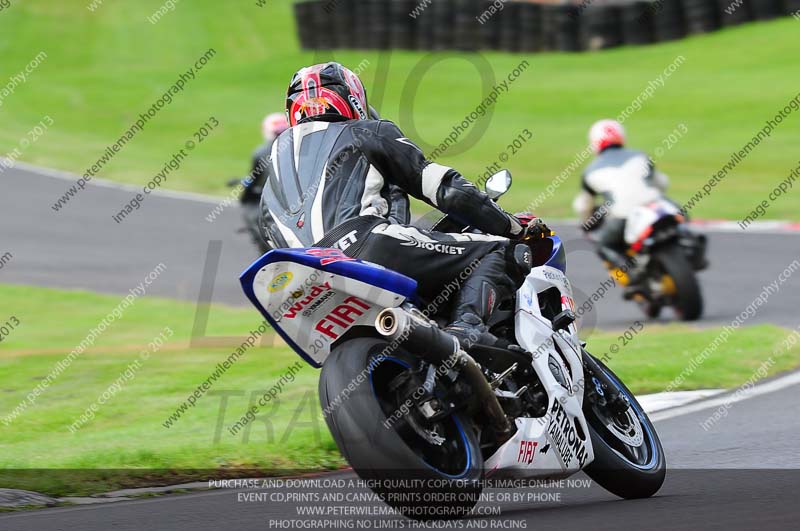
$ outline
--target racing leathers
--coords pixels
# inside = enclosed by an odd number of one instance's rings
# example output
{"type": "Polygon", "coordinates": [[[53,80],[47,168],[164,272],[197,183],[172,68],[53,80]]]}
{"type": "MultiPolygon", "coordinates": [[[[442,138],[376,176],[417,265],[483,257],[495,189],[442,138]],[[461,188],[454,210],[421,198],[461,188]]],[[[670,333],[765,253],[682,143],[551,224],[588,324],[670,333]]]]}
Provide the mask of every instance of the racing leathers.
{"type": "Polygon", "coordinates": [[[585,170],[582,179],[582,192],[574,199],[573,208],[580,217],[584,230],[598,230],[598,251],[601,257],[617,267],[625,267],[626,244],[624,238],[626,219],[634,208],[664,197],[668,182],[667,176],[656,170],[652,161],[645,153],[619,146],[612,146],[603,150],[585,170]],[[599,207],[596,203],[597,198],[603,199],[603,203],[599,207]]]}
{"type": "Polygon", "coordinates": [[[252,156],[251,170],[247,178],[242,181],[244,188],[240,197],[245,225],[253,240],[257,245],[262,253],[266,252],[273,247],[272,242],[264,239],[264,235],[260,228],[263,223],[271,223],[268,218],[262,222],[261,216],[260,201],[264,185],[268,177],[269,157],[274,140],[267,140],[255,150],[252,156]]]}
{"type": "Polygon", "coordinates": [[[270,174],[261,201],[262,214],[271,216],[276,230],[268,236],[281,247],[334,247],[353,257],[381,265],[417,280],[419,295],[428,301],[454,293],[444,288],[457,281],[459,290],[450,302],[451,324],[447,329],[464,343],[468,335],[474,340],[477,332],[486,338],[484,323],[502,299],[513,294],[522,280],[517,263],[507,258],[515,247],[509,239],[520,236],[524,229],[517,219],[503,211],[487,196],[453,169],[427,160],[420,148],[407,138],[393,122],[381,120],[348,120],[330,116],[304,121],[283,133],[273,145],[270,162],[270,174]],[[460,223],[477,228],[485,234],[449,233],[421,230],[410,225],[409,194],[448,214],[460,223]]]}

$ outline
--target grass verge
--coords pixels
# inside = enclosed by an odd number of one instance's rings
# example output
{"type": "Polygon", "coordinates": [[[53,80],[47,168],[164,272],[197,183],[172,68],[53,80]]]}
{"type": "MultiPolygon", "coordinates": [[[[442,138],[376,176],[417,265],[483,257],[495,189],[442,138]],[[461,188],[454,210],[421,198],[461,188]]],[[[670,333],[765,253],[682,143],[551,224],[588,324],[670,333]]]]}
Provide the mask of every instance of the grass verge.
{"type": "MultiPolygon", "coordinates": [[[[228,177],[246,174],[250,151],[259,141],[259,122],[264,113],[283,109],[285,89],[293,72],[303,65],[335,59],[354,67],[361,65],[370,96],[385,117],[395,120],[410,137],[431,147],[441,142],[482,101],[481,71],[499,82],[524,59],[531,65],[476,127],[487,128],[476,144],[463,151],[453,147],[438,162],[453,165],[474,180],[503,153],[516,177],[514,192],[504,203],[512,210],[525,207],[572,162],[586,144],[586,131],[593,120],[620,115],[680,55],[686,60],[626,122],[632,144],[653,154],[663,150],[656,163],[672,178],[672,195],[682,204],[725,164],[758,130],[796,95],[800,77],[795,61],[797,22],[790,17],[740,26],[671,43],[577,54],[428,54],[400,51],[383,54],[359,51],[313,53],[298,50],[290,1],[223,6],[212,0],[181,4],[154,25],[146,20],[163,1],[106,2],[90,13],[84,0],[18,2],[0,16],[0,85],[19,71],[41,50],[48,56],[3,102],[0,112],[0,151],[12,151],[45,113],[55,122],[41,138],[22,151],[22,160],[82,173],[209,47],[218,52],[205,68],[102,169],[101,177],[142,185],[151,179],[212,115],[222,124],[191,152],[178,171],[169,175],[166,187],[223,194],[228,177]],[[508,146],[528,127],[535,137],[512,155],[508,146]],[[430,69],[415,70],[422,60],[433,60],[430,69]]],[[[797,116],[791,116],[693,210],[696,217],[742,219],[797,165],[795,139],[800,128],[797,116]]],[[[536,209],[547,217],[569,215],[571,198],[579,189],[579,169],[536,209]]],[[[797,200],[784,195],[767,210],[766,218],[798,219],[797,200]]]]}
{"type": "MultiPolygon", "coordinates": [[[[176,482],[209,474],[191,470],[214,471],[215,475],[236,475],[241,468],[269,474],[289,470],[325,470],[344,465],[321,416],[316,390],[318,371],[304,365],[269,407],[259,411],[257,420],[233,436],[228,430],[264,391],[277,382],[298,359],[287,347],[255,348],[239,359],[183,416],[167,429],[163,423],[230,353],[231,348],[191,348],[186,346],[195,307],[189,304],[144,297],[56,379],[30,407],[8,424],[0,421],[0,479],[4,487],[26,488],[54,495],[78,495],[124,487],[176,482]],[[155,353],[96,410],[94,418],[73,432],[68,427],[109,389],[152,338],[166,327],[175,331],[167,346],[155,353]]],[[[21,323],[0,345],[0,419],[7,416],[119,299],[113,296],[40,288],[0,285],[0,297],[21,323]]],[[[679,325],[655,326],[646,329],[608,362],[635,393],[662,391],[718,335],[719,329],[698,330],[679,325]]],[[[686,377],[678,389],[733,387],[745,381],[788,334],[785,330],[770,325],[741,329],[686,377]]],[[[259,322],[255,312],[243,309],[215,308],[210,323],[214,332],[243,336],[259,322]]],[[[795,348],[776,356],[769,374],[800,367],[800,349],[795,348]]],[[[593,335],[589,349],[600,355],[617,341],[618,334],[600,333],[593,335]]]]}

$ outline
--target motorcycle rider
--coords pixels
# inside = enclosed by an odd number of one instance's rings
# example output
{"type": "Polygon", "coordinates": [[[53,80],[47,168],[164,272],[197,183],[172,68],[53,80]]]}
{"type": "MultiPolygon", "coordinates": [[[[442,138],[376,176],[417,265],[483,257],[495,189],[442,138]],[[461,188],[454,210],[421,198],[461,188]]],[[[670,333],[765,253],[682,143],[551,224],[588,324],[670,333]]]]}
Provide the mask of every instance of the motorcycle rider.
{"type": "Polygon", "coordinates": [[[246,226],[262,251],[266,252],[270,248],[263,245],[263,235],[260,230],[261,220],[260,200],[268,174],[269,158],[274,140],[289,127],[288,121],[283,113],[270,113],[262,120],[262,133],[264,141],[253,153],[252,158],[251,170],[248,176],[241,182],[244,187],[240,199],[243,209],[243,214],[246,226]]]}
{"type": "Polygon", "coordinates": [[[641,289],[643,274],[626,259],[627,246],[624,237],[626,219],[634,208],[664,197],[668,184],[668,177],[656,169],[651,158],[643,152],[626,148],[626,135],[623,126],[618,121],[606,119],[594,123],[589,130],[590,146],[597,156],[584,171],[582,178],[582,190],[573,202],[573,208],[580,218],[583,230],[587,232],[598,230],[598,254],[615,267],[627,272],[630,279],[625,291],[626,297],[630,298],[641,289]],[[598,197],[604,200],[602,205],[595,204],[598,197]]]}
{"type": "Polygon", "coordinates": [[[264,141],[254,152],[252,156],[251,171],[248,178],[242,183],[246,186],[241,198],[241,203],[259,203],[263,189],[264,184],[267,178],[267,172],[269,156],[271,152],[272,146],[276,138],[289,127],[288,121],[283,113],[270,113],[262,120],[262,133],[264,141]]]}
{"type": "Polygon", "coordinates": [[[460,288],[452,305],[451,324],[446,328],[466,349],[474,342],[497,345],[497,339],[487,332],[484,324],[502,299],[514,293],[531,267],[528,247],[513,242],[549,236],[551,232],[538,218],[526,224],[506,212],[453,168],[428,161],[422,152],[393,122],[371,118],[366,91],[357,75],[338,63],[330,62],[300,69],[293,77],[287,92],[286,109],[291,128],[282,134],[272,148],[270,174],[262,196],[262,212],[273,217],[275,231],[263,228],[280,247],[333,247],[349,256],[372,262],[417,279],[419,295],[432,301],[450,281],[460,280],[460,288]],[[410,217],[408,194],[452,216],[458,222],[480,229],[484,234],[448,233],[420,230],[408,224],[410,217]]]}

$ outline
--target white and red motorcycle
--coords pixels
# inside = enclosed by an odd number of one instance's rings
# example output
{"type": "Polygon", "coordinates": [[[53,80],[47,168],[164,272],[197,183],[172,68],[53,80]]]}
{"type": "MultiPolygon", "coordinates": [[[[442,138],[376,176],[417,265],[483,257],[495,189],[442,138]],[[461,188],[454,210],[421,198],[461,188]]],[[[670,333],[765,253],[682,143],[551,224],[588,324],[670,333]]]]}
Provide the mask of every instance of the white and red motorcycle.
{"type": "MultiPolygon", "coordinates": [[[[691,321],[701,317],[703,309],[702,293],[695,272],[705,269],[708,264],[706,258],[706,236],[690,232],[683,215],[675,204],[665,199],[660,199],[634,209],[626,220],[624,238],[629,247],[628,255],[634,259],[632,267],[638,268],[644,278],[641,289],[634,297],[649,317],[657,317],[663,307],[671,306],[682,320],[691,321]]],[[[629,272],[612,270],[610,274],[624,284],[629,272]]]]}
{"type": "MultiPolygon", "coordinates": [[[[442,331],[443,316],[423,312],[436,306],[417,297],[415,280],[376,265],[352,259],[336,249],[281,249],[268,252],[240,277],[247,296],[282,337],[305,361],[322,370],[318,391],[327,423],[339,449],[355,470],[385,502],[410,517],[420,519],[460,517],[472,511],[488,478],[559,478],[583,470],[600,485],[622,498],[652,497],[662,485],[666,470],[665,456],[656,431],[634,396],[611,370],[585,350],[576,330],[572,289],[566,274],[565,252],[560,238],[553,236],[530,245],[535,265],[514,298],[503,302],[489,324],[491,332],[521,346],[525,351],[476,346],[465,353],[454,338],[442,331]]],[[[510,186],[511,176],[504,170],[487,181],[487,192],[497,200],[510,186]]]]}

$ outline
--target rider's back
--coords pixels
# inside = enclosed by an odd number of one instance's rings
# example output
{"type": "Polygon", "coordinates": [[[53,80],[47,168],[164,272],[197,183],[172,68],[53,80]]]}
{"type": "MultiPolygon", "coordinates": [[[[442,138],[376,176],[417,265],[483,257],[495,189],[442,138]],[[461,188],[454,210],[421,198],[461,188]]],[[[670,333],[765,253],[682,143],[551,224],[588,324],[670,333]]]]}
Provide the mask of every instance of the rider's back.
{"type": "Polygon", "coordinates": [[[611,204],[608,208],[610,215],[617,218],[626,218],[634,208],[662,197],[664,185],[662,178],[656,171],[649,157],[643,152],[621,147],[614,147],[605,150],[585,169],[583,180],[584,188],[591,193],[604,197],[611,204]]]}
{"type": "Polygon", "coordinates": [[[387,164],[381,164],[386,157],[379,153],[390,151],[393,143],[401,147],[397,139],[397,128],[391,122],[375,120],[311,121],[299,124],[283,133],[273,145],[270,171],[271,175],[262,200],[278,223],[278,228],[289,247],[310,246],[335,227],[356,218],[366,216],[388,217],[392,211],[393,196],[389,183],[376,165],[383,167],[385,173],[387,164]]]}

